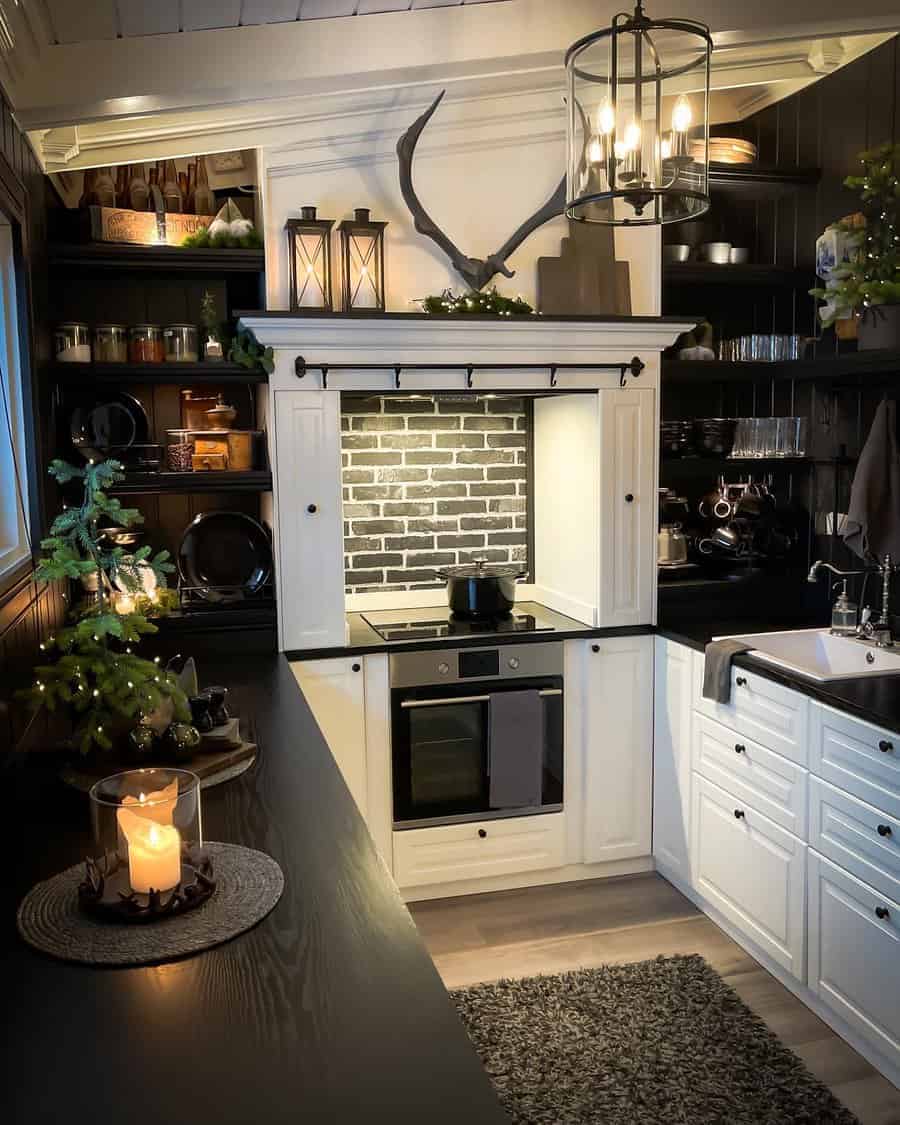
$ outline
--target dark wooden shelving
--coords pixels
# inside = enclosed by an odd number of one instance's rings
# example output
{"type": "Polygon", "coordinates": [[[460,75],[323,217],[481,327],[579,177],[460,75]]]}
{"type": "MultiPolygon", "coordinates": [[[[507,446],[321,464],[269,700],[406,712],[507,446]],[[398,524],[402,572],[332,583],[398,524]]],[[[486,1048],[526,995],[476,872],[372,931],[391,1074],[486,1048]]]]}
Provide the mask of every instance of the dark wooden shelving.
{"type": "Polygon", "coordinates": [[[252,493],[272,490],[272,474],[267,470],[251,470],[238,472],[224,471],[174,472],[132,472],[126,474],[126,479],[113,490],[118,495],[156,494],[166,492],[197,493],[248,492],[252,493]]]}
{"type": "Polygon", "coordinates": [[[781,469],[788,471],[794,468],[806,468],[817,463],[815,459],[808,457],[706,457],[694,456],[681,458],[664,456],[661,460],[660,467],[661,476],[672,469],[687,474],[703,475],[715,471],[725,470],[729,467],[766,470],[781,469]]]}
{"type": "Polygon", "coordinates": [[[811,272],[791,267],[768,264],[720,264],[705,262],[688,262],[684,263],[665,263],[663,271],[663,285],[680,285],[743,286],[796,289],[809,289],[815,284],[815,277],[811,272]]]}
{"type": "Polygon", "coordinates": [[[192,363],[131,364],[127,363],[93,363],[89,364],[51,363],[48,369],[56,381],[74,384],[89,382],[99,384],[116,384],[124,382],[137,382],[146,384],[215,385],[236,383],[245,384],[260,384],[268,382],[268,375],[262,370],[250,370],[237,364],[222,362],[200,362],[192,363]]]}
{"type": "Polygon", "coordinates": [[[663,359],[662,376],[665,383],[675,385],[679,383],[717,383],[826,380],[833,381],[836,386],[876,388],[881,385],[881,376],[887,377],[888,384],[900,382],[900,352],[873,350],[853,353],[835,357],[778,362],[685,361],[674,359],[663,359]]]}
{"type": "Polygon", "coordinates": [[[792,188],[816,185],[821,177],[821,170],[817,168],[767,167],[752,165],[740,165],[711,162],[709,168],[709,180],[711,188],[743,190],[751,189],[792,188]]]}
{"type": "Polygon", "coordinates": [[[129,272],[179,273],[188,272],[216,275],[235,273],[262,273],[265,267],[264,251],[260,249],[206,249],[163,246],[148,246],[112,243],[62,243],[49,246],[49,265],[54,270],[70,272],[129,272]]]}

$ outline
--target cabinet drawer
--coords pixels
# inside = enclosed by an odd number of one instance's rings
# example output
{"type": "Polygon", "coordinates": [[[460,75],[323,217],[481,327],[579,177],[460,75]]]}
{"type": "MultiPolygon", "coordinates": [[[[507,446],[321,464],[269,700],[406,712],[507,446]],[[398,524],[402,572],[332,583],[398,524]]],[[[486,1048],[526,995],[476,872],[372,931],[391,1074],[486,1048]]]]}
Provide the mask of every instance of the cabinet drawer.
{"type": "Polygon", "coordinates": [[[401,888],[480,878],[562,866],[564,862],[565,844],[564,814],[558,813],[398,831],[393,833],[394,878],[401,888]]]}
{"type": "Polygon", "coordinates": [[[751,739],[739,736],[722,725],[699,714],[694,725],[692,759],[694,769],[706,778],[744,800],[782,827],[803,838],[806,834],[807,771],[786,758],[767,749],[751,739]]]}
{"type": "Polygon", "coordinates": [[[797,979],[804,980],[806,847],[800,840],[748,805],[695,772],[693,789],[692,854],[695,889],[752,942],[797,979]]]}
{"type": "Polygon", "coordinates": [[[809,987],[818,997],[887,1057],[896,1068],[900,1064],[900,973],[896,970],[900,959],[900,904],[883,896],[809,849],[809,987]]]}
{"type": "Polygon", "coordinates": [[[882,729],[816,702],[811,708],[811,736],[810,767],[812,772],[827,781],[895,817],[900,817],[900,735],[882,729]]]}
{"type": "Polygon", "coordinates": [[[704,662],[703,653],[696,653],[697,668],[695,679],[695,705],[700,712],[722,723],[741,735],[751,738],[768,749],[781,754],[801,766],[807,766],[808,751],[807,747],[809,700],[803,695],[742,668],[731,667],[731,700],[726,704],[719,704],[702,697],[703,666],[704,662]]]}
{"type": "Polygon", "coordinates": [[[810,784],[810,823],[809,844],[828,858],[870,884],[879,892],[900,900],[900,821],[814,777],[810,784]]]}

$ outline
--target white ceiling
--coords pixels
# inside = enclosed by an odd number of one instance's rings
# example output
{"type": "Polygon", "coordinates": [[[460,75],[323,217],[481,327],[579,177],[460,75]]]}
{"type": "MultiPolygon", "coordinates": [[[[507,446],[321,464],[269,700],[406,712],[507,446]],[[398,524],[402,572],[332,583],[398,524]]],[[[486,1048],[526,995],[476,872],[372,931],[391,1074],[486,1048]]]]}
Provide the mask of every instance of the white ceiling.
{"type": "MultiPolygon", "coordinates": [[[[46,28],[49,44],[69,44],[121,38],[219,29],[442,7],[447,7],[505,0],[41,0],[46,14],[46,28]]],[[[11,0],[17,7],[19,0],[11,0]]]]}

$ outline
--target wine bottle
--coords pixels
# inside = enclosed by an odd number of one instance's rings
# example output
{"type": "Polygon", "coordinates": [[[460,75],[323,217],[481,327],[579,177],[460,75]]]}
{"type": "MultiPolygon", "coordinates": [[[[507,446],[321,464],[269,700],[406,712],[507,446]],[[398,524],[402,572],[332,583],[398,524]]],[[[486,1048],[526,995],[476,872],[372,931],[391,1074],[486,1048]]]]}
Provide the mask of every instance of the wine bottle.
{"type": "Polygon", "coordinates": [[[110,208],[115,207],[115,187],[111,172],[111,167],[102,167],[98,170],[94,188],[97,203],[101,206],[110,208]]]}
{"type": "Polygon", "coordinates": [[[194,212],[199,215],[215,215],[217,210],[215,197],[209,185],[208,176],[205,159],[202,155],[197,157],[197,177],[194,195],[194,212]]]}
{"type": "Polygon", "coordinates": [[[187,167],[187,192],[185,196],[185,208],[187,213],[194,213],[194,198],[196,187],[196,174],[197,166],[195,161],[190,161],[187,167]]]}
{"type": "Polygon", "coordinates": [[[84,208],[92,204],[96,204],[96,181],[97,173],[96,169],[89,168],[84,171],[83,178],[83,191],[78,203],[79,209],[84,208]]]}
{"type": "Polygon", "coordinates": [[[124,208],[128,206],[128,186],[130,178],[130,165],[119,165],[116,170],[115,185],[115,203],[117,207],[124,208]]]}
{"type": "Polygon", "coordinates": [[[162,193],[166,212],[181,213],[183,206],[182,194],[179,187],[176,169],[174,160],[166,160],[164,166],[164,174],[162,186],[162,193]]]}
{"type": "Polygon", "coordinates": [[[134,164],[131,169],[131,175],[128,187],[128,203],[131,209],[138,211],[147,211],[150,207],[150,188],[145,176],[143,164],[134,164]]]}

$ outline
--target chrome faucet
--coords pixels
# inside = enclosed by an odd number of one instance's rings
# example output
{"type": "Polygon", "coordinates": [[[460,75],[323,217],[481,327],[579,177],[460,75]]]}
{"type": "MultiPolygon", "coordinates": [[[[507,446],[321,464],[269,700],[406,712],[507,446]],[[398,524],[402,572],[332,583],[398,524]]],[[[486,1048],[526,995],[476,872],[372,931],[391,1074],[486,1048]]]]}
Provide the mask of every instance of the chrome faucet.
{"type": "Polygon", "coordinates": [[[881,574],[882,580],[881,614],[875,622],[871,621],[871,612],[868,608],[863,611],[861,622],[857,627],[856,634],[860,638],[873,643],[878,647],[892,647],[894,643],[890,622],[890,584],[893,573],[900,568],[894,563],[891,554],[886,554],[880,563],[855,570],[842,570],[823,560],[818,560],[811,566],[807,579],[811,584],[816,582],[819,570],[825,569],[842,578],[873,573],[881,574]]]}

